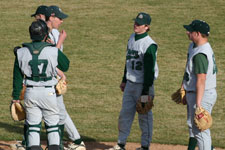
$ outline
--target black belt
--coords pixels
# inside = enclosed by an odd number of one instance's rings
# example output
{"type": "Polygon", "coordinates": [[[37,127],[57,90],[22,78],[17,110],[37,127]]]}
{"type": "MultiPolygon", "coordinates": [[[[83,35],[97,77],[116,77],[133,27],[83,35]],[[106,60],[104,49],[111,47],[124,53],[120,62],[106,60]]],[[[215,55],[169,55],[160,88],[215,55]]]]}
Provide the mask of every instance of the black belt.
{"type": "Polygon", "coordinates": [[[54,86],[38,86],[28,85],[26,87],[30,88],[29,87],[31,88],[36,87],[43,87],[48,88],[52,88],[54,86]]]}
{"type": "Polygon", "coordinates": [[[186,91],[186,93],[196,93],[196,91],[186,91]]]}
{"type": "Polygon", "coordinates": [[[41,81],[47,81],[52,80],[52,77],[26,77],[26,79],[38,82],[41,81]]]}

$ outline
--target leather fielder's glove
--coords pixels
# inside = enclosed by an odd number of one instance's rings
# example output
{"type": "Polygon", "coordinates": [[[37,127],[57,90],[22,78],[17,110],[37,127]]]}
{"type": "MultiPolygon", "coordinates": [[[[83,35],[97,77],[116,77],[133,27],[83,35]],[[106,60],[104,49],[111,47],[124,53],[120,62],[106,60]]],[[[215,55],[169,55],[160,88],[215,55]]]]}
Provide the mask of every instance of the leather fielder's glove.
{"type": "Polygon", "coordinates": [[[21,121],[25,119],[26,118],[26,114],[25,110],[23,106],[20,102],[12,102],[10,106],[10,108],[11,116],[14,121],[21,121]]]}
{"type": "Polygon", "coordinates": [[[66,93],[67,89],[67,84],[65,80],[59,79],[59,80],[56,86],[56,91],[57,95],[62,95],[66,93]]]}
{"type": "Polygon", "coordinates": [[[207,111],[202,107],[197,107],[195,111],[195,115],[194,119],[195,123],[199,130],[203,131],[211,127],[212,123],[212,118],[209,112],[207,111]]]}
{"type": "Polygon", "coordinates": [[[139,100],[137,102],[136,107],[136,111],[140,114],[146,114],[150,111],[148,110],[151,110],[154,105],[153,102],[153,100],[149,99],[148,100],[148,95],[144,95],[142,96],[141,96],[139,100]]]}
{"type": "Polygon", "coordinates": [[[171,99],[178,104],[182,103],[185,104],[186,104],[185,95],[186,97],[186,90],[185,92],[184,88],[181,88],[179,89],[174,93],[171,95],[171,99]]]}

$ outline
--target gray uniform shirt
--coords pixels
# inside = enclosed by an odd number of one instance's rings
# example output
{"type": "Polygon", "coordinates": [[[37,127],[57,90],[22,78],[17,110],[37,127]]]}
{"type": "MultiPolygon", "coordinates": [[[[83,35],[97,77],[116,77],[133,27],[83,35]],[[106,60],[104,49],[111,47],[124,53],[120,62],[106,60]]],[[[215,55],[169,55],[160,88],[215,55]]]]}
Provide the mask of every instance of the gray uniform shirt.
{"type": "MultiPolygon", "coordinates": [[[[126,60],[126,66],[127,70],[126,77],[129,81],[137,83],[143,83],[144,81],[144,55],[146,51],[151,44],[155,44],[157,45],[151,38],[150,36],[147,36],[139,40],[135,41],[135,33],[133,33],[130,37],[128,42],[126,60]]],[[[156,60],[154,70],[155,68],[155,80],[158,76],[158,67],[157,62],[156,60]]],[[[157,56],[157,51],[156,54],[157,56]]]]}
{"type": "MultiPolygon", "coordinates": [[[[39,62],[40,62],[38,66],[39,71],[39,75],[40,74],[44,72],[45,73],[47,77],[53,77],[52,80],[45,81],[41,81],[37,82],[35,81],[29,80],[25,78],[24,83],[25,85],[42,86],[53,86],[57,84],[57,79],[55,78],[57,74],[56,71],[56,67],[58,64],[57,60],[58,56],[58,48],[49,46],[48,46],[44,48],[43,49],[38,57],[39,62]]],[[[23,47],[17,50],[18,63],[20,68],[23,74],[28,77],[31,77],[32,73],[32,69],[29,63],[32,59],[32,55],[27,47],[23,47]]]]}
{"type": "Polygon", "coordinates": [[[194,43],[192,42],[189,47],[188,52],[188,57],[185,72],[183,83],[184,89],[187,91],[196,91],[196,87],[197,77],[195,73],[194,72],[193,60],[194,56],[200,53],[202,53],[206,55],[208,62],[208,69],[206,77],[205,90],[208,90],[216,87],[216,72],[217,72],[214,54],[212,49],[209,43],[208,42],[200,46],[196,47],[194,47],[194,43]]]}

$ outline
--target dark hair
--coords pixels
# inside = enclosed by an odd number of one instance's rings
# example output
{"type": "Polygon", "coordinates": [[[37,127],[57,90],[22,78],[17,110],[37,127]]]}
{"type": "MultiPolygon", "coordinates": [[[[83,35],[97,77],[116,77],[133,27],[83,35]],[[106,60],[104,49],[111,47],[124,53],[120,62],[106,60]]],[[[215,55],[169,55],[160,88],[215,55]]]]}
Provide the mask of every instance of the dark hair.
{"type": "Polygon", "coordinates": [[[209,34],[206,34],[200,33],[203,38],[208,38],[209,36],[209,34]]]}
{"type": "Polygon", "coordinates": [[[47,24],[45,23],[46,22],[40,19],[39,19],[36,21],[32,22],[32,23],[29,28],[30,38],[34,41],[42,41],[46,36],[47,34],[48,36],[48,32],[49,30],[47,24]]]}
{"type": "Polygon", "coordinates": [[[146,32],[150,31],[150,29],[149,25],[144,25],[149,27],[148,28],[146,31],[146,32]]]}

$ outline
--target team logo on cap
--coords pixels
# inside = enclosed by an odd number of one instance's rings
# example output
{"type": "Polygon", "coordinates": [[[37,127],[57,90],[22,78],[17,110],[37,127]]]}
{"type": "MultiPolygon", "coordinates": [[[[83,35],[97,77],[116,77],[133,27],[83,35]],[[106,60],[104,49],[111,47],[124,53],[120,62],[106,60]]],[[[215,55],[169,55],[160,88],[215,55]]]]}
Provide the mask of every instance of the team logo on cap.
{"type": "Polygon", "coordinates": [[[59,7],[59,11],[62,12],[62,11],[59,7]]]}
{"type": "Polygon", "coordinates": [[[143,15],[141,13],[138,17],[138,18],[143,19],[143,15]]]}

